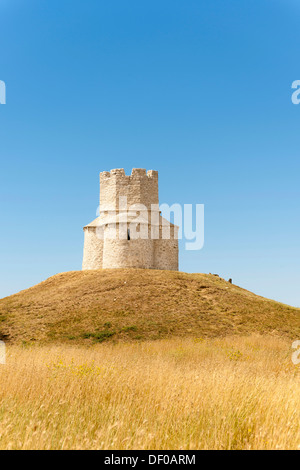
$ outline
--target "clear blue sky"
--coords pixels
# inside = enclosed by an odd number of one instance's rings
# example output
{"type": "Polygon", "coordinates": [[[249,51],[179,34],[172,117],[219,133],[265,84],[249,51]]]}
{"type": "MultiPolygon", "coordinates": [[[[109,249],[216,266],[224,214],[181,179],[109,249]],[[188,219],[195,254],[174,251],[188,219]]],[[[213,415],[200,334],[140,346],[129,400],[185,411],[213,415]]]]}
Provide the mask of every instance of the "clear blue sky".
{"type": "Polygon", "coordinates": [[[159,170],[161,203],[205,203],[205,248],[198,252],[185,252],[181,245],[180,266],[181,271],[217,273],[239,285],[264,296],[300,307],[299,270],[300,194],[299,185],[300,163],[300,107],[291,103],[291,83],[300,78],[300,8],[298,0],[128,0],[0,0],[0,35],[1,55],[0,78],[7,84],[7,105],[0,105],[0,209],[0,297],[19,291],[57,273],[81,268],[83,240],[82,227],[94,219],[99,197],[98,173],[123,166],[128,173],[133,166],[159,170]]]}

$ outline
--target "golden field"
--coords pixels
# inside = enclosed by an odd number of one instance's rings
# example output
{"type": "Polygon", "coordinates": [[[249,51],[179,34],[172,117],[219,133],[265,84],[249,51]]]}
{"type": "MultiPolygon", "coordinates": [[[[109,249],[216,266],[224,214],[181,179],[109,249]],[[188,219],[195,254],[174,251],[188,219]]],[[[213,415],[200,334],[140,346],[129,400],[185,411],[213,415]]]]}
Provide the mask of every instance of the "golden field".
{"type": "Polygon", "coordinates": [[[0,366],[0,449],[160,449],[300,449],[300,407],[299,366],[292,363],[292,342],[300,338],[300,310],[256,295],[211,274],[191,274],[168,271],[121,269],[58,274],[27,290],[0,300],[0,339],[5,341],[7,348],[7,364],[0,366]]]}
{"type": "Polygon", "coordinates": [[[153,341],[92,344],[88,346],[52,345],[7,345],[7,365],[0,365],[0,449],[216,449],[300,449],[300,407],[299,366],[293,365],[291,358],[291,340],[254,334],[250,336],[230,337],[220,339],[186,338],[175,338],[153,341]]]}

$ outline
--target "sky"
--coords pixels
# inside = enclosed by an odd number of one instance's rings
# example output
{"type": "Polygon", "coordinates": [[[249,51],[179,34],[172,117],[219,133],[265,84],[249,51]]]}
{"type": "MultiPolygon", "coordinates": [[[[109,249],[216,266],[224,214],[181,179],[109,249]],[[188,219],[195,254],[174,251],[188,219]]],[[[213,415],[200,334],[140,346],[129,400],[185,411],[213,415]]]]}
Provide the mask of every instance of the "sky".
{"type": "Polygon", "coordinates": [[[83,242],[83,226],[95,219],[99,196],[99,172],[124,167],[128,175],[133,167],[159,170],[160,203],[205,204],[205,244],[201,251],[186,251],[184,241],[180,241],[180,271],[216,273],[242,287],[269,298],[300,307],[300,246],[299,242],[300,222],[299,158],[300,107],[291,103],[292,82],[300,79],[299,55],[300,39],[300,7],[297,0],[132,0],[126,2],[119,0],[0,0],[0,79],[6,83],[6,104],[0,107],[0,298],[29,287],[57,273],[81,269],[83,242]]]}

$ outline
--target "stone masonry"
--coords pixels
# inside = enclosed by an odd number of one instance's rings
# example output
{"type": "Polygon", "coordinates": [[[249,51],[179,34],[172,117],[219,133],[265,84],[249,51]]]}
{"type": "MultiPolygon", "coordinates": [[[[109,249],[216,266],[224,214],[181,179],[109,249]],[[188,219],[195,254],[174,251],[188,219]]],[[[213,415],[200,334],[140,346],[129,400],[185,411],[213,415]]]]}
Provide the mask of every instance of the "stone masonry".
{"type": "Polygon", "coordinates": [[[126,175],[124,169],[115,169],[108,172],[100,172],[100,216],[84,228],[84,241],[83,270],[93,270],[109,268],[133,268],[178,270],[178,227],[172,224],[162,217],[159,209],[158,186],[158,172],[153,170],[133,169],[131,175],[126,175]]]}

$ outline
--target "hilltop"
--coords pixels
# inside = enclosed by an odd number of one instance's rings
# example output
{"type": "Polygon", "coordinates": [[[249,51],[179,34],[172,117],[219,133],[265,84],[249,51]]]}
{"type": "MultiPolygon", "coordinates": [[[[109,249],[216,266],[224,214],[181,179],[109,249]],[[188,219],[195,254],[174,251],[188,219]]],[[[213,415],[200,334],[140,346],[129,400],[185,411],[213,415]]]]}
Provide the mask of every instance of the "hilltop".
{"type": "Polygon", "coordinates": [[[117,270],[77,271],[58,274],[31,288],[9,297],[0,300],[0,338],[12,343],[31,342],[60,342],[88,344],[105,341],[133,341],[187,336],[199,338],[256,333],[265,333],[294,339],[300,336],[300,310],[256,295],[237,286],[231,284],[217,276],[208,274],[189,274],[181,272],[133,269],[115,269],[117,270]]]}

